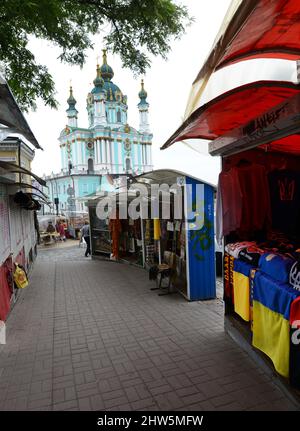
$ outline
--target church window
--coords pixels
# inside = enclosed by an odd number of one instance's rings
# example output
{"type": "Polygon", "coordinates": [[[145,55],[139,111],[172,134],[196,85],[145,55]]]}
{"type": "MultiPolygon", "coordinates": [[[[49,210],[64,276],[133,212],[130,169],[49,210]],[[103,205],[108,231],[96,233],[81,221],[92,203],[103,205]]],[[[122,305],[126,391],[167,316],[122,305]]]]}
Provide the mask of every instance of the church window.
{"type": "Polygon", "coordinates": [[[118,109],[117,114],[117,122],[119,122],[120,124],[121,120],[121,113],[118,109]]]}

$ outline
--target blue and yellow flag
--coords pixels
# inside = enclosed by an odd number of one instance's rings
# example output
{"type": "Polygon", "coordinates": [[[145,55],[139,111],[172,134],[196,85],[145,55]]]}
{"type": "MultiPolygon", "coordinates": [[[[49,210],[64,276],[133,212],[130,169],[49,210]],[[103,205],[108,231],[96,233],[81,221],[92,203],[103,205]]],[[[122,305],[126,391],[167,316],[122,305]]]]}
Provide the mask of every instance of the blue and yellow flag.
{"type": "Polygon", "coordinates": [[[264,352],[272,361],[277,372],[285,377],[289,376],[290,331],[289,321],[291,304],[300,294],[288,285],[274,280],[260,271],[257,271],[254,279],[253,300],[253,338],[252,340],[253,346],[264,352]]]}
{"type": "Polygon", "coordinates": [[[234,306],[234,311],[247,322],[250,321],[250,272],[253,267],[247,263],[235,258],[233,268],[233,279],[234,299],[235,297],[234,306]]]}

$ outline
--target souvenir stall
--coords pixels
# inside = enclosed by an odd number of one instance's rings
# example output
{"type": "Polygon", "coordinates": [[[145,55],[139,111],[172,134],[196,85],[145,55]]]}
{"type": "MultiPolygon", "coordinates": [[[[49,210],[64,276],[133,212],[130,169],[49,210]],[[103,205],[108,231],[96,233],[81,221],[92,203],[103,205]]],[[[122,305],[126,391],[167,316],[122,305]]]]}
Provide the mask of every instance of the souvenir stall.
{"type": "Polygon", "coordinates": [[[300,319],[300,138],[299,116],[300,99],[298,87],[294,96],[290,97],[239,128],[230,131],[210,144],[210,153],[222,155],[222,171],[219,177],[217,212],[218,238],[224,237],[225,246],[224,263],[224,297],[227,323],[246,335],[254,347],[270,358],[276,371],[282,376],[289,379],[292,386],[300,389],[300,352],[298,339],[300,319]]]}
{"type": "MultiPolygon", "coordinates": [[[[217,237],[225,239],[224,272],[225,325],[228,331],[237,329],[252,345],[281,376],[288,378],[292,386],[300,389],[300,316],[299,209],[300,123],[300,38],[300,3],[296,0],[232,0],[211,50],[192,85],[183,123],[161,148],[165,149],[176,142],[191,139],[204,139],[212,141],[209,147],[210,155],[221,156],[222,164],[218,192],[217,237]],[[214,72],[231,65],[258,58],[297,60],[298,84],[290,82],[295,80],[296,62],[285,62],[290,71],[284,75],[290,81],[267,81],[249,82],[253,77],[250,61],[248,74],[245,66],[243,86],[236,85],[233,73],[227,83],[225,76],[221,88],[234,88],[203,104],[204,92],[214,72]]],[[[274,63],[269,63],[268,77],[274,76],[274,63]]],[[[277,63],[276,75],[278,79],[283,63],[277,63]]],[[[258,74],[261,65],[256,64],[258,74]]],[[[234,332],[234,339],[240,339],[234,332]]]]}
{"type": "Polygon", "coordinates": [[[280,376],[288,378],[291,385],[300,390],[300,201],[300,85],[288,82],[259,81],[242,86],[221,95],[199,109],[192,123],[183,125],[177,134],[186,137],[201,137],[210,139],[209,154],[221,156],[222,166],[218,184],[216,230],[218,240],[224,239],[225,250],[223,272],[224,280],[225,326],[229,332],[241,334],[275,369],[280,376]]]}
{"type": "MultiPolygon", "coordinates": [[[[215,252],[214,239],[214,201],[215,187],[202,181],[173,170],[157,170],[132,178],[132,186],[128,192],[117,193],[112,197],[116,198],[116,214],[103,220],[97,217],[97,205],[103,198],[90,199],[88,203],[91,232],[92,257],[96,258],[105,255],[114,260],[124,261],[142,266],[148,270],[158,265],[166,265],[172,274],[169,280],[173,287],[189,300],[200,300],[216,298],[215,252]],[[164,199],[162,194],[158,195],[159,211],[153,214],[153,197],[150,190],[153,185],[161,186],[166,185],[179,191],[183,211],[178,215],[174,209],[174,198],[166,202],[169,213],[167,217],[163,217],[162,210],[164,199]],[[121,205],[126,206],[125,210],[128,215],[130,203],[139,196],[133,190],[135,186],[144,186],[148,196],[143,197],[143,203],[139,219],[132,220],[129,215],[126,219],[119,217],[119,212],[124,210],[121,205]],[[125,193],[128,198],[124,199],[125,193]]],[[[180,201],[175,199],[177,205],[180,201]]],[[[171,197],[176,195],[171,192],[171,197]]]]}
{"type": "Polygon", "coordinates": [[[143,234],[141,219],[134,220],[130,218],[119,218],[120,205],[126,206],[125,210],[127,215],[127,206],[137,195],[129,192],[126,193],[126,200],[123,199],[124,193],[120,192],[111,195],[116,202],[117,208],[117,214],[111,214],[111,216],[103,219],[97,216],[97,206],[104,197],[98,197],[95,199],[89,199],[88,204],[91,233],[91,243],[92,257],[94,258],[106,256],[113,260],[119,260],[140,266],[144,266],[144,253],[142,236],[143,234]]]}
{"type": "Polygon", "coordinates": [[[175,170],[156,170],[136,177],[135,181],[148,187],[150,191],[154,185],[163,190],[163,184],[171,190],[170,201],[162,192],[159,196],[159,212],[153,211],[153,201],[156,197],[152,195],[149,205],[148,218],[143,217],[145,260],[147,269],[160,265],[166,265],[166,268],[171,269],[170,284],[188,300],[202,300],[216,298],[215,248],[214,243],[214,186],[175,170]],[[180,195],[182,210],[179,216],[177,212],[179,201],[176,197],[176,192],[180,195]],[[169,210],[169,214],[163,214],[162,207],[164,203],[169,210]]]}

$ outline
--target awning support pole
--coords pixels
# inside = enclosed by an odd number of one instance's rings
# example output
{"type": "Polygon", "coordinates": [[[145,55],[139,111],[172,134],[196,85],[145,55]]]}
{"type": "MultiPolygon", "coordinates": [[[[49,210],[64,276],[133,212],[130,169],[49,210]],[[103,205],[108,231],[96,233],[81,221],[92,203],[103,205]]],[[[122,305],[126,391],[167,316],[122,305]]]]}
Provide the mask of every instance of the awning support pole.
{"type": "Polygon", "coordinates": [[[145,255],[145,244],[144,233],[143,224],[142,209],[142,205],[141,207],[140,220],[141,232],[142,248],[143,263],[143,267],[145,268],[145,264],[146,260],[145,255]]]}

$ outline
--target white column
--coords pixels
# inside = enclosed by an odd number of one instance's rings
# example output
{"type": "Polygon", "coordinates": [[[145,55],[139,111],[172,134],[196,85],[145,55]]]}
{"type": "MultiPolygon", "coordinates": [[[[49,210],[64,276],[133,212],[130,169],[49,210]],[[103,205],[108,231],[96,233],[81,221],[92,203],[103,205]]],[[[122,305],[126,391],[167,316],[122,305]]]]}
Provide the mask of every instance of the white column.
{"type": "Polygon", "coordinates": [[[82,165],[82,156],[81,145],[85,145],[85,142],[83,141],[77,141],[77,147],[78,161],[78,165],[82,165]]]}
{"type": "Polygon", "coordinates": [[[147,163],[149,167],[151,164],[151,145],[147,145],[147,156],[148,161],[147,163]]]}
{"type": "Polygon", "coordinates": [[[95,145],[97,149],[97,164],[101,164],[101,158],[100,145],[100,141],[98,137],[96,140],[96,141],[95,145]]]}
{"type": "Polygon", "coordinates": [[[98,152],[97,139],[93,141],[94,143],[94,165],[98,164],[98,152]]]}
{"type": "Polygon", "coordinates": [[[111,157],[111,173],[116,173],[114,172],[115,168],[115,163],[116,159],[115,154],[115,150],[114,141],[110,141],[111,157]]]}
{"type": "Polygon", "coordinates": [[[118,166],[117,170],[118,169],[117,173],[122,173],[123,171],[123,164],[122,151],[122,147],[123,143],[118,141],[117,140],[118,152],[118,166]]]}
{"type": "Polygon", "coordinates": [[[103,162],[103,153],[101,143],[101,139],[98,139],[98,146],[99,160],[99,164],[102,164],[103,162]]]}
{"type": "Polygon", "coordinates": [[[110,164],[111,164],[111,151],[110,140],[106,140],[107,152],[107,163],[110,164]]]}
{"type": "Polygon", "coordinates": [[[133,147],[133,159],[134,159],[133,163],[134,167],[138,167],[138,144],[135,144],[134,142],[133,147]]]}
{"type": "Polygon", "coordinates": [[[97,138],[93,140],[94,148],[94,166],[98,164],[98,153],[97,138]]]}
{"type": "Polygon", "coordinates": [[[82,160],[82,164],[85,165],[86,165],[87,161],[86,163],[86,149],[84,145],[81,149],[83,159],[82,160]]]}
{"type": "Polygon", "coordinates": [[[106,162],[106,154],[105,143],[104,139],[101,139],[102,155],[102,163],[105,164],[106,162]]]}
{"type": "Polygon", "coordinates": [[[152,159],[152,145],[153,144],[149,145],[150,157],[150,164],[152,167],[152,162],[153,164],[152,159]]]}
{"type": "Polygon", "coordinates": [[[75,139],[75,142],[73,144],[73,149],[74,153],[73,164],[74,167],[77,167],[78,163],[78,152],[77,143],[77,139],[75,139]]]}
{"type": "Polygon", "coordinates": [[[144,144],[141,144],[141,163],[144,167],[145,162],[144,161],[144,144]]]}
{"type": "Polygon", "coordinates": [[[63,154],[64,148],[62,147],[60,147],[61,159],[61,168],[64,169],[64,163],[63,154]]]}
{"type": "Polygon", "coordinates": [[[104,126],[107,125],[106,115],[105,108],[105,104],[104,99],[101,99],[100,104],[100,124],[104,126]]]}

